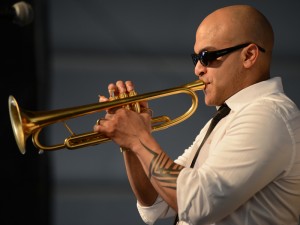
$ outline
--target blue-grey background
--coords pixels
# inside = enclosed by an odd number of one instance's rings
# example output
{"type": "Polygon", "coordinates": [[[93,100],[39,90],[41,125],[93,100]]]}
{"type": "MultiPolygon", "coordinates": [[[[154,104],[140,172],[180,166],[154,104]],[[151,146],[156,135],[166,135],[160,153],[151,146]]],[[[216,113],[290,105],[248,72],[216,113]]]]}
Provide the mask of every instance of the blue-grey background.
{"type": "MultiPolygon", "coordinates": [[[[41,97],[48,96],[49,102],[45,110],[64,108],[97,102],[99,94],[107,95],[107,84],[119,80],[134,80],[138,94],[182,85],[195,79],[190,55],[193,51],[195,31],[202,19],[212,11],[220,7],[236,3],[250,4],[256,7],[268,17],[273,26],[276,36],[272,76],[282,75],[286,93],[300,106],[299,86],[300,82],[299,70],[300,52],[299,39],[300,1],[202,1],[198,0],[172,1],[116,0],[112,1],[94,0],[49,0],[49,33],[51,61],[50,82],[50,92],[45,93],[41,89],[41,97]]],[[[121,154],[117,145],[111,142],[72,151],[64,150],[49,153],[54,182],[53,219],[54,225],[108,225],[127,224],[136,225],[143,224],[136,209],[136,202],[128,183],[121,154]]],[[[167,153],[174,158],[190,145],[200,129],[215,109],[206,107],[203,102],[203,94],[199,92],[199,106],[196,113],[191,118],[180,124],[154,134],[167,153]]],[[[174,117],[190,107],[189,97],[180,95],[150,102],[156,116],[166,114],[174,117]]],[[[69,121],[68,124],[75,133],[89,131],[101,113],[69,121]]],[[[49,129],[49,143],[62,142],[68,135],[63,126],[55,125],[49,129]]],[[[166,220],[156,224],[171,224],[172,220],[166,220]]]]}

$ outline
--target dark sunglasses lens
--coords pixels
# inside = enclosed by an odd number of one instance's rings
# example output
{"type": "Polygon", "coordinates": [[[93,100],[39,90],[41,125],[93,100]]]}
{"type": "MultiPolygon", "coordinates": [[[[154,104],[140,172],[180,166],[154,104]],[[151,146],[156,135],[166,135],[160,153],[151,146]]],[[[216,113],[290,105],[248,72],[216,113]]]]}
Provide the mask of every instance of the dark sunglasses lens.
{"type": "Polygon", "coordinates": [[[204,51],[199,54],[200,61],[203,66],[208,66],[209,65],[208,54],[207,56],[207,51],[204,51]]]}
{"type": "Polygon", "coordinates": [[[200,62],[203,66],[207,66],[209,65],[208,54],[207,56],[207,51],[204,51],[199,54],[194,54],[190,55],[192,56],[193,63],[196,67],[198,61],[200,61],[200,62]]]}
{"type": "Polygon", "coordinates": [[[196,65],[198,61],[198,55],[196,54],[191,54],[192,60],[194,65],[196,66],[196,65]]]}

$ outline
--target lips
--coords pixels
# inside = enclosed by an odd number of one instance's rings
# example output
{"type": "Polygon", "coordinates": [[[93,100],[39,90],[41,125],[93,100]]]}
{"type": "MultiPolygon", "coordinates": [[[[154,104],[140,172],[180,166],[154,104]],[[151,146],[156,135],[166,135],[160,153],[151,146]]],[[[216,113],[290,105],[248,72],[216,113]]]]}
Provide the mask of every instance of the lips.
{"type": "Polygon", "coordinates": [[[205,87],[204,90],[206,90],[208,85],[210,84],[210,82],[204,79],[201,80],[205,83],[205,87]]]}

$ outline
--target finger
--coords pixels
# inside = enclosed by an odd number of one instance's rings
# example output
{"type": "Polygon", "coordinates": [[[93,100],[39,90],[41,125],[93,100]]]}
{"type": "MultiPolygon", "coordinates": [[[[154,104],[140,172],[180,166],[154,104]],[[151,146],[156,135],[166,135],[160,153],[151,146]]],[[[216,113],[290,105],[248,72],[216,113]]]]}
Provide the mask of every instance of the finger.
{"type": "Polygon", "coordinates": [[[126,87],[123,81],[120,80],[116,82],[117,90],[118,88],[119,95],[123,94],[127,92],[126,87]]]}
{"type": "MultiPolygon", "coordinates": [[[[108,112],[102,120],[111,120],[114,116],[114,114],[108,112]]],[[[115,112],[118,110],[116,109],[113,111],[115,112]]]]}
{"type": "Polygon", "coordinates": [[[134,90],[134,86],[132,82],[133,81],[126,81],[125,84],[127,91],[129,92],[134,90]]]}
{"type": "MultiPolygon", "coordinates": [[[[132,81],[126,81],[125,84],[128,92],[135,91],[135,89],[134,85],[132,81]]],[[[142,111],[146,111],[142,109],[146,109],[149,108],[148,102],[146,101],[141,101],[143,102],[139,102],[140,108],[141,113],[142,111]]],[[[137,94],[136,91],[135,94],[137,94]]]]}
{"type": "Polygon", "coordinates": [[[100,95],[98,95],[99,98],[99,102],[107,102],[109,99],[107,97],[100,95]]]}
{"type": "Polygon", "coordinates": [[[95,125],[94,126],[94,131],[99,131],[101,125],[102,127],[103,125],[103,121],[106,119],[103,118],[101,118],[97,120],[95,125]]]}
{"type": "MultiPolygon", "coordinates": [[[[117,81],[116,86],[118,87],[119,93],[119,97],[120,99],[127,98],[129,95],[129,93],[124,82],[122,81],[117,81]]],[[[130,105],[123,105],[122,107],[128,110],[132,109],[131,108],[130,105]]]]}
{"type": "MultiPolygon", "coordinates": [[[[115,83],[117,84],[110,84],[108,87],[110,94],[110,100],[115,100],[117,99],[126,97],[126,87],[123,81],[120,80],[115,83]]],[[[107,113],[112,114],[114,114],[117,109],[121,107],[113,107],[109,109],[108,108],[107,113]]]]}
{"type": "Polygon", "coordinates": [[[141,102],[140,103],[141,109],[144,108],[149,108],[149,106],[148,101],[143,101],[141,102]]]}
{"type": "Polygon", "coordinates": [[[113,100],[114,100],[117,95],[118,97],[118,90],[115,84],[112,83],[108,85],[108,90],[110,98],[108,99],[113,100]]]}
{"type": "MultiPolygon", "coordinates": [[[[138,95],[137,94],[134,89],[134,85],[133,85],[132,81],[126,81],[125,84],[128,94],[129,97],[134,96],[138,95]]],[[[128,106],[130,109],[136,112],[140,112],[140,104],[137,102],[133,103],[131,103],[130,106],[128,106]]]]}

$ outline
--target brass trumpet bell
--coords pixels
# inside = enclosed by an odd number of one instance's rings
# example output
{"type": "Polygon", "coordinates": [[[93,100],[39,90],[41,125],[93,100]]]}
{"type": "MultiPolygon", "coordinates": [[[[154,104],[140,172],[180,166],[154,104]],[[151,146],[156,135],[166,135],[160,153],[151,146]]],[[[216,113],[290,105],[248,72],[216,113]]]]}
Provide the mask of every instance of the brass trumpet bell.
{"type": "Polygon", "coordinates": [[[9,96],[8,102],[10,118],[13,131],[19,149],[22,154],[26,154],[26,141],[28,137],[32,135],[32,140],[34,144],[39,150],[46,151],[57,150],[65,148],[69,149],[73,149],[100,144],[111,140],[102,134],[96,132],[92,132],[76,135],[70,131],[71,132],[71,136],[65,139],[63,143],[50,146],[45,146],[40,143],[39,138],[39,134],[45,127],[58,122],[63,122],[70,119],[106,110],[117,107],[124,107],[131,104],[137,104],[143,101],[148,101],[159,98],[177,94],[187,94],[191,96],[192,102],[191,106],[185,113],[174,119],[171,119],[167,116],[161,116],[152,118],[151,122],[153,131],[161,130],[177,124],[189,118],[196,110],[198,106],[198,98],[195,92],[199,90],[203,90],[205,86],[204,82],[200,80],[195,81],[178,87],[128,97],[111,101],[91,104],[80,106],[63,109],[36,112],[32,111],[27,111],[20,108],[16,100],[13,96],[9,96]]]}

